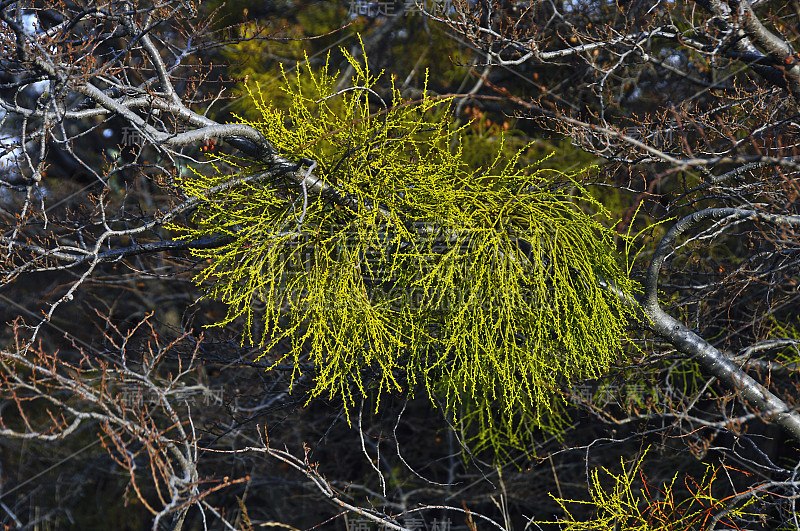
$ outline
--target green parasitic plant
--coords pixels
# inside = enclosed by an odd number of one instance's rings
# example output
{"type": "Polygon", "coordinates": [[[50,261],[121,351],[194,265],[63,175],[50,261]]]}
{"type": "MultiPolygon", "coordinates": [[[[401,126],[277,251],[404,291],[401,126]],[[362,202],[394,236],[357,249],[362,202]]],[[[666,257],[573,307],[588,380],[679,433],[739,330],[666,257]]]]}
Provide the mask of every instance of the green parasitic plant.
{"type": "Polygon", "coordinates": [[[477,446],[500,452],[520,445],[533,427],[556,432],[563,423],[564,387],[570,380],[595,377],[607,370],[620,354],[631,312],[616,295],[600,287],[598,278],[629,296],[637,288],[616,253],[609,213],[580,186],[575,176],[522,163],[526,148],[504,157],[502,136],[492,165],[474,169],[464,162],[461,142],[451,149],[451,138],[464,132],[448,119],[449,98],[425,96],[415,101],[404,101],[392,81],[389,102],[379,96],[378,76],[342,49],[355,71],[350,89],[334,92],[335,79],[325,66],[317,72],[308,67],[290,75],[283,72],[283,90],[292,103],[285,112],[272,106],[257,88],[248,88],[259,119],[239,121],[260,131],[286,158],[304,166],[345,200],[333,201],[268,170],[265,163],[219,154],[216,174],[194,173],[180,181],[186,195],[201,200],[189,226],[174,226],[186,239],[225,237],[224,246],[192,251],[208,265],[195,279],[207,287],[208,296],[228,304],[227,318],[216,324],[244,323],[243,343],[259,343],[271,363],[295,363],[294,377],[301,373],[301,362],[314,364],[312,397],[340,398],[348,411],[357,397],[373,392],[379,405],[382,394],[425,389],[443,402],[458,422],[465,423],[477,446]],[[266,175],[226,187],[218,186],[233,179],[222,167],[234,168],[235,176],[266,175]]]}
{"type": "Polygon", "coordinates": [[[701,479],[676,472],[671,479],[660,484],[651,484],[641,469],[647,450],[626,472],[624,461],[620,460],[622,471],[618,475],[605,468],[594,468],[589,475],[591,500],[586,501],[566,499],[550,495],[561,507],[566,517],[555,521],[540,521],[535,523],[546,525],[556,525],[564,531],[605,531],[611,529],[631,531],[680,531],[714,529],[742,529],[735,523],[738,518],[758,516],[753,506],[759,500],[757,491],[745,492],[719,499],[714,493],[719,471],[728,479],[735,474],[751,475],[746,472],[724,465],[717,467],[707,465],[701,479]],[[569,511],[588,507],[595,516],[589,520],[576,520],[569,511]]]}

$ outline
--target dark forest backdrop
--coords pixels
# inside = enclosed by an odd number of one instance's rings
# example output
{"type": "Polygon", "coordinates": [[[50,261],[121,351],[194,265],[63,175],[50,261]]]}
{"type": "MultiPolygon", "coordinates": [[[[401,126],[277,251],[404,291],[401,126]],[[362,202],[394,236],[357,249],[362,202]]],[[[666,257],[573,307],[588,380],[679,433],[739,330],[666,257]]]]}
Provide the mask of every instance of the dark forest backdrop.
{"type": "Polygon", "coordinates": [[[800,284],[798,110],[800,100],[799,3],[764,0],[632,1],[579,0],[395,2],[112,1],[0,1],[0,319],[0,519],[8,529],[474,529],[798,529],[798,291],[800,284]]]}

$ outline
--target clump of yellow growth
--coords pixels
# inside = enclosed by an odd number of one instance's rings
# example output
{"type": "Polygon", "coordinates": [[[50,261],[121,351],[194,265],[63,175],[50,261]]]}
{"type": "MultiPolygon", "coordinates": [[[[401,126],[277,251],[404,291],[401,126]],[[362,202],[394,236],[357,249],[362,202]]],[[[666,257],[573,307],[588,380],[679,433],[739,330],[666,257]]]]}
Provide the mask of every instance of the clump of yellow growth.
{"type": "MultiPolygon", "coordinates": [[[[682,482],[677,482],[679,474],[675,474],[670,482],[666,482],[659,486],[650,485],[640,469],[646,453],[625,473],[625,463],[621,461],[623,472],[616,474],[604,468],[596,468],[590,473],[591,487],[591,501],[570,500],[554,497],[567,515],[566,519],[550,522],[541,521],[537,524],[556,524],[565,531],[606,531],[610,529],[623,529],[627,531],[682,531],[709,528],[716,517],[720,519],[716,525],[721,529],[740,529],[735,522],[737,518],[752,517],[757,515],[745,509],[758,499],[756,495],[749,497],[735,495],[720,499],[713,494],[712,488],[722,467],[708,466],[699,482],[694,477],[686,476],[682,482]],[[576,521],[569,512],[568,506],[594,506],[595,518],[585,521],[576,521]],[[633,487],[638,483],[642,487],[633,487]]],[[[727,466],[724,474],[729,476],[731,471],[742,472],[727,466]]]]}
{"type": "MultiPolygon", "coordinates": [[[[207,192],[232,176],[195,174],[181,183],[186,194],[204,200],[183,237],[228,236],[231,242],[221,248],[192,251],[209,263],[196,280],[208,285],[208,295],[228,304],[229,314],[220,327],[242,318],[246,324],[242,342],[258,341],[270,357],[280,342],[285,353],[276,363],[294,362],[299,375],[301,362],[315,364],[313,396],[340,397],[349,408],[361,394],[411,391],[420,384],[444,399],[452,412],[475,428],[478,443],[499,449],[519,445],[531,426],[557,430],[563,399],[559,389],[571,379],[595,377],[606,371],[620,351],[630,311],[596,282],[599,276],[629,295],[635,289],[613,251],[612,232],[600,222],[610,216],[570,175],[518,163],[525,149],[502,161],[502,144],[492,165],[477,172],[462,160],[462,146],[449,150],[451,135],[460,133],[447,118],[449,100],[428,97],[405,103],[392,82],[390,103],[375,96],[378,76],[342,50],[355,69],[351,88],[334,94],[335,76],[308,68],[291,76],[284,73],[284,91],[293,101],[286,111],[272,107],[255,87],[250,93],[261,118],[241,121],[257,129],[290,160],[316,160],[315,175],[354,200],[349,208],[312,195],[276,174],[213,193],[207,192]]],[[[222,156],[242,177],[269,170],[255,162],[222,156]]]]}

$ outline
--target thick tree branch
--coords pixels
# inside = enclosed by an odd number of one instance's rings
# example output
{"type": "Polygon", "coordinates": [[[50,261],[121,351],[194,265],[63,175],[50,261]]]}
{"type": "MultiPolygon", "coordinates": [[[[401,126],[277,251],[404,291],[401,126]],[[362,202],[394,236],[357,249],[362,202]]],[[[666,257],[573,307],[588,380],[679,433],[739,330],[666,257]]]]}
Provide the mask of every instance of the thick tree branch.
{"type": "Polygon", "coordinates": [[[800,216],[787,216],[733,208],[709,208],[687,216],[674,225],[660,241],[655,251],[647,272],[641,305],[650,323],[650,328],[680,350],[692,356],[704,369],[707,373],[717,378],[729,388],[738,393],[765,418],[779,425],[795,440],[800,441],[800,414],[746,373],[722,352],[683,324],[663,311],[658,301],[658,281],[661,268],[670,249],[680,235],[699,223],[709,220],[748,220],[796,226],[800,225],[800,216]]]}

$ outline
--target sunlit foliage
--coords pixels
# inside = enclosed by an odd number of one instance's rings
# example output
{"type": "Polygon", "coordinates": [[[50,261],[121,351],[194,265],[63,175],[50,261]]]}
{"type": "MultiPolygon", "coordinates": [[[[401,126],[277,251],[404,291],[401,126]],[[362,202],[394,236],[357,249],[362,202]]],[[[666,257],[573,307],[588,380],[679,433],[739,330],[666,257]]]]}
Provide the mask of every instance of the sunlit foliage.
{"type": "Polygon", "coordinates": [[[568,517],[555,522],[538,522],[556,524],[566,531],[604,531],[610,529],[623,529],[627,531],[683,531],[693,529],[710,529],[714,523],[719,529],[742,529],[735,524],[735,519],[754,515],[748,508],[757,500],[757,496],[742,495],[719,499],[712,492],[719,475],[728,476],[742,472],[731,468],[707,466],[702,478],[698,480],[690,476],[684,476],[679,482],[680,473],[675,473],[671,480],[658,486],[650,484],[640,468],[645,456],[643,456],[626,472],[625,465],[621,460],[622,472],[617,474],[605,468],[597,468],[591,471],[590,501],[577,501],[554,497],[568,517]],[[578,506],[591,507],[595,516],[590,520],[582,521],[574,520],[569,508],[576,510],[578,506]]]}
{"type": "Polygon", "coordinates": [[[614,251],[611,215],[580,186],[576,176],[518,163],[524,149],[511,158],[502,157],[502,145],[488,168],[472,169],[465,163],[461,142],[451,143],[464,127],[454,129],[448,116],[450,99],[426,97],[404,102],[392,83],[392,101],[383,101],[373,90],[380,76],[342,50],[355,69],[351,88],[334,93],[335,78],[326,67],[317,72],[306,66],[283,76],[288,111],[279,110],[254,86],[248,87],[260,120],[240,120],[256,128],[288,158],[339,191],[340,202],[321,197],[273,172],[214,193],[208,191],[232,178],[222,167],[233,167],[238,177],[265,172],[263,165],[231,156],[221,156],[218,174],[197,173],[181,182],[186,194],[203,200],[190,227],[181,228],[185,239],[224,235],[230,243],[220,248],[194,251],[209,264],[196,280],[207,285],[209,296],[228,303],[228,316],[217,325],[244,322],[243,341],[259,343],[274,364],[292,362],[298,375],[301,363],[314,363],[312,396],[339,397],[349,408],[359,395],[404,392],[423,387],[434,397],[441,397],[458,421],[465,421],[478,447],[491,447],[496,451],[519,446],[532,427],[556,432],[563,422],[561,387],[570,380],[601,375],[620,354],[630,313],[617,297],[598,286],[599,277],[629,295],[635,288],[614,251]]]}

